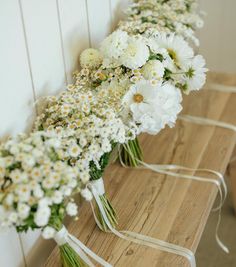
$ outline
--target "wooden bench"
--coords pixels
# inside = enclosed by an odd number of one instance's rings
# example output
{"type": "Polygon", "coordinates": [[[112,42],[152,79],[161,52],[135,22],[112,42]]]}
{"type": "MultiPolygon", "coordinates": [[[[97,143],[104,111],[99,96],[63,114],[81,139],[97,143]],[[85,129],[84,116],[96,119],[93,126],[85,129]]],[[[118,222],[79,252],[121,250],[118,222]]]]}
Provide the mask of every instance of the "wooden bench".
{"type": "MultiPolygon", "coordinates": [[[[190,249],[195,253],[218,191],[213,184],[209,184],[161,175],[147,170],[127,169],[123,168],[118,164],[113,164],[107,169],[104,177],[108,195],[117,211],[119,218],[119,229],[130,230],[174,243],[190,249]]],[[[176,128],[163,130],[159,135],[155,136],[144,135],[140,138],[144,152],[146,162],[162,164],[177,164],[193,168],[207,168],[224,173],[228,164],[235,145],[236,136],[233,131],[211,126],[203,126],[181,121],[177,121],[176,128]]],[[[118,238],[112,234],[102,232],[96,227],[89,203],[83,203],[78,221],[74,221],[69,224],[69,231],[77,237],[96,253],[115,266],[130,267],[156,266],[161,267],[179,267],[190,266],[184,258],[128,242],[118,238]]],[[[223,93],[206,90],[192,94],[184,99],[184,107],[183,114],[202,116],[231,123],[236,125],[235,107],[236,103],[236,94],[223,93]]],[[[229,85],[236,85],[236,76],[209,74],[209,80],[229,85]]],[[[48,267],[60,266],[58,249],[56,247],[44,265],[48,267]]]]}

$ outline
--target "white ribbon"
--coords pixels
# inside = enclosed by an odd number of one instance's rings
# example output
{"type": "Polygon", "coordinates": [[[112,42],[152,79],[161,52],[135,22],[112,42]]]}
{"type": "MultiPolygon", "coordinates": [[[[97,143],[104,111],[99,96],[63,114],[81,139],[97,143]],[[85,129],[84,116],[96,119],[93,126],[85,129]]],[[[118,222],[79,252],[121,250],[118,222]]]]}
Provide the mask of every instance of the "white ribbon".
{"type": "Polygon", "coordinates": [[[234,93],[236,93],[236,86],[232,86],[226,85],[215,83],[207,83],[207,86],[205,88],[208,90],[213,90],[221,92],[234,93]]]}
{"type": "Polygon", "coordinates": [[[63,227],[55,234],[54,239],[59,246],[61,246],[65,244],[69,244],[80,257],[89,267],[95,267],[95,266],[91,261],[88,256],[89,256],[98,263],[104,267],[112,267],[112,265],[107,262],[97,255],[86,246],[79,240],[72,235],[68,233],[67,228],[66,230],[65,226],[61,226],[63,227]]]}
{"type": "MultiPolygon", "coordinates": [[[[183,166],[173,165],[164,165],[152,164],[148,164],[136,158],[133,158],[147,169],[151,170],[158,173],[167,175],[172,176],[177,178],[181,178],[199,181],[203,182],[212,183],[216,185],[218,189],[220,197],[220,203],[217,207],[212,210],[215,211],[219,210],[218,219],[216,227],[215,236],[217,244],[219,245],[224,252],[229,253],[229,250],[223,243],[220,239],[218,234],[221,221],[221,210],[227,195],[227,187],[224,178],[224,176],[220,173],[216,171],[208,169],[198,169],[188,168],[183,166]],[[169,171],[172,170],[176,170],[174,171],[182,170],[196,172],[196,171],[205,172],[216,175],[217,179],[218,180],[205,177],[192,175],[180,174],[175,172],[169,171]],[[222,190],[223,187],[223,192],[222,190]]],[[[134,157],[131,150],[130,150],[129,146],[125,147],[124,147],[130,155],[134,157]]],[[[119,154],[120,160],[122,165],[126,167],[122,160],[120,151],[119,149],[119,154]]]]}
{"type": "Polygon", "coordinates": [[[101,178],[94,180],[90,182],[97,191],[99,196],[101,196],[105,194],[105,188],[104,183],[102,178],[101,178]]]}
{"type": "Polygon", "coordinates": [[[232,124],[219,121],[211,119],[196,116],[188,115],[180,115],[177,117],[181,120],[189,122],[196,123],[202,125],[211,126],[215,126],[227,129],[232,130],[235,132],[236,132],[236,126],[232,124]]]}
{"type": "MultiPolygon", "coordinates": [[[[194,253],[190,250],[186,248],[173,244],[154,238],[137,233],[129,231],[118,231],[114,229],[109,220],[107,216],[102,203],[99,196],[100,196],[99,193],[93,183],[89,183],[87,186],[91,191],[94,197],[102,216],[110,231],[117,236],[127,241],[137,243],[135,244],[143,245],[163,251],[171,253],[185,257],[189,262],[191,266],[192,267],[196,267],[196,263],[194,253]]],[[[91,204],[93,213],[95,220],[99,227],[101,227],[101,226],[95,212],[93,207],[92,202],[90,202],[91,204]]],[[[103,181],[102,177],[100,179],[103,181]]]]}

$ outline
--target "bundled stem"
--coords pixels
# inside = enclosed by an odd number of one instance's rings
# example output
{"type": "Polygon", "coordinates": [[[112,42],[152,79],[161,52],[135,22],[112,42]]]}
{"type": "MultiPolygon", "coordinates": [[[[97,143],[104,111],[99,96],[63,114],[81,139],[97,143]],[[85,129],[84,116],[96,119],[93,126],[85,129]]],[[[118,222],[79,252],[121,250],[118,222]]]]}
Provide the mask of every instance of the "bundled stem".
{"type": "Polygon", "coordinates": [[[121,164],[127,166],[132,167],[136,167],[139,165],[139,161],[142,161],[143,159],[143,154],[138,140],[137,137],[133,140],[130,140],[127,144],[123,144],[121,147],[121,150],[119,154],[119,159],[121,164]]]}
{"type": "MultiPolygon", "coordinates": [[[[111,153],[110,151],[109,153],[105,153],[101,158],[99,163],[100,167],[99,169],[96,164],[93,162],[90,163],[90,176],[92,181],[97,180],[101,178],[107,165],[109,164],[109,160],[111,153]]],[[[107,197],[106,194],[104,194],[100,196],[99,197],[102,204],[109,222],[114,229],[118,224],[117,215],[111,203],[107,197]]],[[[107,231],[110,229],[109,228],[103,217],[97,204],[96,202],[95,204],[95,211],[97,218],[99,222],[99,228],[103,231],[107,231]]],[[[116,147],[114,143],[113,148],[116,147]]]]}
{"type": "MultiPolygon", "coordinates": [[[[63,267],[89,267],[80,257],[76,252],[70,245],[66,243],[66,244],[59,246],[61,262],[63,267]]],[[[63,226],[62,221],[62,216],[58,217],[57,216],[53,216],[50,220],[50,225],[58,231],[60,231],[63,226]]]]}

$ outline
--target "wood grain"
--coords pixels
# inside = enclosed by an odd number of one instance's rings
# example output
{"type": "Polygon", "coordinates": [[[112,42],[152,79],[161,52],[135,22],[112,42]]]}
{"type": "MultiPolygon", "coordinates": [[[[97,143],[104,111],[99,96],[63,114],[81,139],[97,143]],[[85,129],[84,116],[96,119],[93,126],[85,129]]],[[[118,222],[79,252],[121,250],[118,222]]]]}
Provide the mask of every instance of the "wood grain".
{"type": "MultiPolygon", "coordinates": [[[[214,185],[156,174],[147,170],[122,168],[119,164],[113,164],[107,169],[104,177],[108,195],[117,211],[119,218],[119,229],[130,230],[174,243],[189,248],[195,252],[216,196],[217,191],[214,185]]],[[[235,133],[228,130],[214,127],[202,126],[186,122],[178,121],[176,127],[172,129],[166,129],[156,136],[143,135],[140,139],[144,152],[146,162],[162,164],[178,164],[194,168],[209,168],[224,173],[232,153],[236,139],[235,133]]],[[[111,234],[101,232],[96,226],[88,203],[84,203],[80,210],[79,220],[71,222],[68,230],[77,237],[96,253],[117,267],[127,266],[132,267],[154,266],[163,267],[181,267],[188,266],[188,262],[181,257],[124,241],[111,234]]],[[[236,118],[234,114],[236,95],[206,90],[192,94],[185,99],[183,114],[188,114],[202,116],[220,120],[236,124],[236,118]]],[[[209,79],[231,85],[236,85],[236,77],[230,76],[221,76],[209,75],[209,79]]],[[[56,267],[60,265],[58,249],[56,247],[44,266],[56,267]]]]}

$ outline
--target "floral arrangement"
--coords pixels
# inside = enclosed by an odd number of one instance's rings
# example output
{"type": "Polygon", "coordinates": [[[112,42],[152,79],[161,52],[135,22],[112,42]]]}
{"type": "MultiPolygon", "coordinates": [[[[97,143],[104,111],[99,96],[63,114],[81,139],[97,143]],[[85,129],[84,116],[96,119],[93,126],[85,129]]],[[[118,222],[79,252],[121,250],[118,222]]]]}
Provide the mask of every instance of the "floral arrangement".
{"type": "Polygon", "coordinates": [[[63,223],[64,215],[77,216],[78,208],[73,196],[78,193],[88,201],[92,201],[94,187],[99,195],[99,203],[96,202],[95,215],[98,226],[104,231],[117,227],[117,216],[105,193],[102,176],[113,151],[118,151],[122,163],[129,166],[137,166],[142,159],[142,152],[137,137],[140,133],[156,134],[167,126],[173,127],[182,108],[182,93],[188,94],[192,91],[201,89],[205,81],[205,62],[202,56],[196,55],[186,40],[198,41],[194,35],[194,29],[202,25],[202,21],[196,12],[195,0],[141,0],[135,2],[128,10],[129,17],[127,21],[120,22],[119,28],[102,42],[99,49],[90,48],[83,51],[80,57],[81,70],[74,73],[74,83],[68,86],[66,90],[57,96],[48,97],[46,107],[36,120],[33,133],[29,136],[21,135],[4,143],[0,147],[0,227],[16,227],[17,231],[40,228],[44,238],[53,238],[59,243],[63,266],[89,266],[89,261],[84,261],[84,257],[80,257],[73,245],[74,240],[65,230],[63,223]],[[105,219],[100,204],[105,212],[105,219]],[[72,239],[72,243],[67,240],[72,239]]]}

